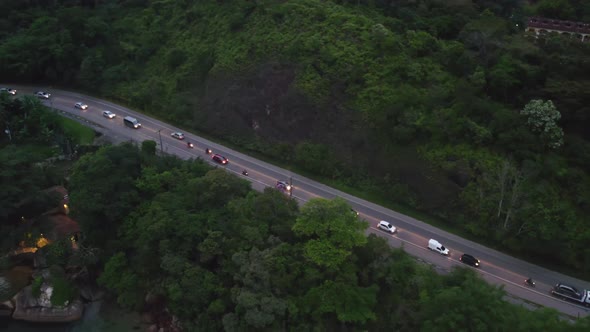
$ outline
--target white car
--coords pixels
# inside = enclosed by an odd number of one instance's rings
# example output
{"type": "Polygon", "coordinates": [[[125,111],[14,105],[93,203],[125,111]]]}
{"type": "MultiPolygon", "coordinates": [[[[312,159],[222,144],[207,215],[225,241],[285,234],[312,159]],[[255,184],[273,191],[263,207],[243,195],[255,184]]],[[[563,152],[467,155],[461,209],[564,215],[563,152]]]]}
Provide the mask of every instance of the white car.
{"type": "Polygon", "coordinates": [[[51,95],[51,94],[48,93],[43,91],[38,91],[35,93],[35,97],[36,96],[39,98],[45,99],[49,99],[51,95]]]}
{"type": "Polygon", "coordinates": [[[86,110],[88,107],[89,106],[81,102],[77,102],[75,105],[75,108],[82,109],[82,110],[86,110]]]}
{"type": "Polygon", "coordinates": [[[111,119],[115,118],[116,116],[116,114],[115,114],[110,111],[103,111],[102,113],[104,117],[111,119]]]}
{"type": "Polygon", "coordinates": [[[9,88],[0,88],[0,93],[3,92],[5,92],[11,95],[16,95],[17,91],[17,90],[9,88]]]}
{"type": "Polygon", "coordinates": [[[397,228],[389,223],[390,222],[384,221],[383,220],[379,222],[378,227],[380,229],[391,233],[392,234],[393,234],[397,232],[397,228]]]}
{"type": "Polygon", "coordinates": [[[171,132],[171,137],[175,138],[179,140],[183,140],[185,138],[183,133],[179,132],[173,132],[172,134],[171,132]]]}

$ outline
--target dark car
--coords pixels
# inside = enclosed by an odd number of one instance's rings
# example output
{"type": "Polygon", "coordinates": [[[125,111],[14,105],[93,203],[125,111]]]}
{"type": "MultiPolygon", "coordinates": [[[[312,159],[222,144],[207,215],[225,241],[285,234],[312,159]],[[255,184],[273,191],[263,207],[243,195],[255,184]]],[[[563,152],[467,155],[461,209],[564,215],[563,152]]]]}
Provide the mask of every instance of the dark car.
{"type": "Polygon", "coordinates": [[[480,267],[480,261],[474,257],[468,254],[464,254],[460,257],[460,261],[466,264],[476,267],[480,267]]]}
{"type": "Polygon", "coordinates": [[[212,154],[212,160],[216,162],[224,165],[228,163],[230,161],[225,157],[223,156],[218,154],[214,154],[213,156],[212,154]]]}
{"type": "Polygon", "coordinates": [[[558,283],[553,287],[552,292],[553,294],[577,300],[581,298],[583,294],[577,289],[574,287],[566,284],[560,283],[558,283]]]}

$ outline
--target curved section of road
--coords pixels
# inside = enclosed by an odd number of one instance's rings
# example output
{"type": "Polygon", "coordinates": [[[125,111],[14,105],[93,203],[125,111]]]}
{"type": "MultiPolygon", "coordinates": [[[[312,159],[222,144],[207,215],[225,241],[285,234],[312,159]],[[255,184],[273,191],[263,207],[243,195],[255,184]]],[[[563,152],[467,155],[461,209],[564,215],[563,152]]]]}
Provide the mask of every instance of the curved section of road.
{"type": "Polygon", "coordinates": [[[274,186],[277,180],[288,181],[292,179],[293,187],[293,197],[303,203],[314,197],[332,198],[340,197],[348,201],[371,225],[367,232],[386,238],[390,245],[403,248],[410,254],[444,272],[450,270],[453,266],[462,265],[458,259],[462,253],[468,253],[480,259],[482,267],[476,270],[487,281],[493,284],[502,285],[508,293],[524,300],[555,309],[564,314],[574,317],[588,316],[589,309],[577,304],[560,300],[548,294],[552,285],[558,282],[568,283],[581,288],[590,289],[589,283],[533,265],[439,229],[415,219],[350,195],[286,170],[248,156],[187,132],[183,141],[170,137],[171,132],[182,131],[170,125],[118,105],[92,97],[61,90],[37,87],[11,86],[18,89],[18,96],[31,95],[38,90],[47,91],[52,94],[50,100],[43,100],[43,103],[57,110],[82,118],[91,123],[106,135],[117,141],[133,141],[154,140],[163,152],[185,159],[194,158],[201,158],[240,176],[243,169],[247,169],[250,175],[245,178],[251,181],[254,189],[259,190],[274,186]],[[450,256],[446,257],[430,251],[426,247],[430,238],[436,239],[452,251],[450,256]],[[379,220],[387,220],[399,229],[398,234],[391,235],[375,228],[379,220]],[[205,147],[230,159],[226,166],[215,164],[205,152],[205,147]],[[127,128],[123,123],[124,116],[136,117],[143,126],[139,129],[127,128]],[[531,288],[524,285],[524,279],[531,276],[537,283],[537,288],[531,288]],[[110,120],[101,114],[105,109],[115,113],[116,117],[110,120]],[[89,107],[85,110],[73,108],[76,102],[86,103],[89,107]],[[194,149],[189,149],[185,143],[189,141],[194,143],[194,149]]]}

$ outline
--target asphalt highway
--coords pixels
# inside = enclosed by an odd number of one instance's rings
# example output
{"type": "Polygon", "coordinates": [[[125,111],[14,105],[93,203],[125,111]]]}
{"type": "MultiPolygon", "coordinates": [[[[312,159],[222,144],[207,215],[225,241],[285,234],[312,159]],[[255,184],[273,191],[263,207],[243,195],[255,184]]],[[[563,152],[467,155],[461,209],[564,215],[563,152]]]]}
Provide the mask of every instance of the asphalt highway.
{"type": "Polygon", "coordinates": [[[549,294],[552,285],[558,282],[563,282],[581,289],[590,289],[590,283],[567,276],[523,261],[436,228],[413,218],[347,194],[312,180],[246,155],[174,127],[170,125],[110,102],[76,93],[43,87],[30,87],[7,85],[18,90],[18,96],[31,95],[36,91],[42,90],[51,93],[51,99],[41,101],[46,105],[74,116],[83,118],[115,141],[133,141],[154,140],[163,152],[185,159],[194,158],[201,158],[251,181],[254,189],[261,190],[267,187],[274,187],[277,180],[293,181],[293,197],[303,203],[314,197],[333,198],[342,196],[371,226],[367,232],[386,238],[390,245],[403,248],[410,254],[444,272],[450,270],[454,266],[466,266],[459,261],[460,254],[467,253],[478,258],[481,262],[481,267],[475,270],[489,283],[503,286],[508,293],[517,298],[543,306],[553,308],[564,314],[574,317],[582,317],[588,315],[590,308],[555,298],[549,294]],[[437,240],[450,250],[451,254],[447,258],[427,249],[427,243],[430,238],[437,240]],[[213,162],[205,152],[206,147],[212,149],[213,153],[218,153],[228,158],[230,162],[224,166],[213,162]],[[398,228],[398,232],[393,235],[383,232],[375,227],[380,220],[386,220],[398,228]],[[133,129],[125,126],[122,118],[126,116],[131,116],[139,120],[142,125],[141,129],[133,129]],[[536,287],[532,288],[524,285],[524,280],[531,276],[536,282],[536,287]],[[181,141],[169,136],[176,131],[185,133],[185,139],[181,141]],[[74,109],[75,102],[83,102],[89,106],[87,110],[74,109]],[[105,109],[115,113],[116,117],[110,120],[101,114],[105,109]],[[193,150],[187,147],[187,140],[195,144],[193,150]],[[245,177],[241,173],[243,169],[248,170],[249,176],[245,177]]]}

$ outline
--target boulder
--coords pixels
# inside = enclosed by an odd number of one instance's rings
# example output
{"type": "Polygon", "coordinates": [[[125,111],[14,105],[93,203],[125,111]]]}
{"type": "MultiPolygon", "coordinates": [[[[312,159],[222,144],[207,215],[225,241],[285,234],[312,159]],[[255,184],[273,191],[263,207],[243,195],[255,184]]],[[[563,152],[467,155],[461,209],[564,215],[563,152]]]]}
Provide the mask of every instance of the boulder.
{"type": "Polygon", "coordinates": [[[82,301],[78,299],[63,307],[48,307],[40,306],[39,302],[32,294],[32,290],[31,286],[27,286],[20,292],[16,295],[15,300],[16,303],[12,318],[16,320],[21,320],[31,322],[70,322],[79,320],[82,316],[83,310],[84,309],[82,301]]]}
{"type": "Polygon", "coordinates": [[[93,287],[89,285],[81,285],[79,289],[80,291],[81,298],[89,302],[93,302],[97,301],[102,300],[104,293],[105,292],[95,287],[93,287]]]}
{"type": "Polygon", "coordinates": [[[10,300],[8,300],[1,303],[0,304],[0,317],[9,317],[11,316],[13,312],[15,307],[13,302],[10,300]]]}

